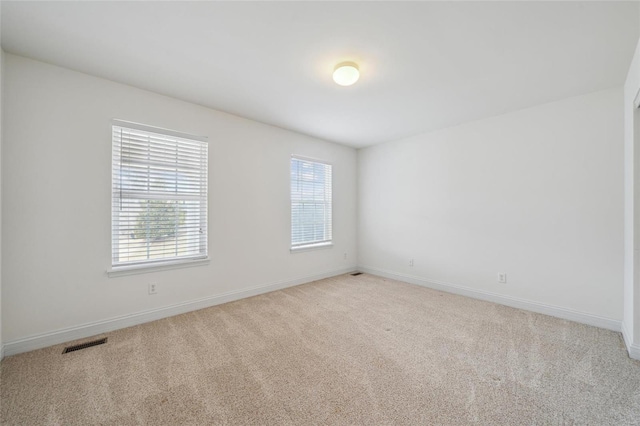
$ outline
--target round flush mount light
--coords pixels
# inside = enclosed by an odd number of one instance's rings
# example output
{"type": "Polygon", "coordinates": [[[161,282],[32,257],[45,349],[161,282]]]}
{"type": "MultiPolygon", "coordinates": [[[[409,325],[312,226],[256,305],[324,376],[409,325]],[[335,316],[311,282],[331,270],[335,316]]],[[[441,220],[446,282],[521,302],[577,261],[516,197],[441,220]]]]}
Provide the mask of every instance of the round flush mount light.
{"type": "Polygon", "coordinates": [[[357,64],[353,62],[344,62],[337,65],[333,73],[333,78],[335,82],[339,85],[344,86],[349,86],[354,84],[359,78],[359,69],[357,64]]]}

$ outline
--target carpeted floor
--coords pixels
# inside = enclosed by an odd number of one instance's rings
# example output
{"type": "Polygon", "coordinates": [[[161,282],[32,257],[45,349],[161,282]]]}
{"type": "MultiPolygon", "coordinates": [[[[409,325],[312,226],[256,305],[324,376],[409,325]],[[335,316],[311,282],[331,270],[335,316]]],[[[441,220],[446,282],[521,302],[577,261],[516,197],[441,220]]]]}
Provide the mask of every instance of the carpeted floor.
{"type": "Polygon", "coordinates": [[[109,333],[107,344],[62,355],[64,344],[7,358],[1,362],[1,419],[3,424],[36,425],[43,424],[176,425],[180,424],[289,425],[337,424],[506,425],[549,424],[629,425],[640,424],[640,362],[629,359],[618,333],[364,274],[356,277],[348,275],[328,279],[109,333]]]}

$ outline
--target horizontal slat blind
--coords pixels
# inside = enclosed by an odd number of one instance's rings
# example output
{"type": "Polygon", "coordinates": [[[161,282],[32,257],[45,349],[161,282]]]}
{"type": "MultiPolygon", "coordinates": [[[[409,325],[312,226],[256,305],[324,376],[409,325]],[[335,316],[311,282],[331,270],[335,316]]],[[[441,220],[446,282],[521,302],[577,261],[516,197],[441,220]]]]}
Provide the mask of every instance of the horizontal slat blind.
{"type": "Polygon", "coordinates": [[[291,247],[295,248],[332,242],[332,165],[295,157],[291,157],[291,247]]]}
{"type": "Polygon", "coordinates": [[[112,267],[189,259],[198,259],[207,257],[207,180],[208,146],[206,142],[143,129],[112,125],[112,267]]]}

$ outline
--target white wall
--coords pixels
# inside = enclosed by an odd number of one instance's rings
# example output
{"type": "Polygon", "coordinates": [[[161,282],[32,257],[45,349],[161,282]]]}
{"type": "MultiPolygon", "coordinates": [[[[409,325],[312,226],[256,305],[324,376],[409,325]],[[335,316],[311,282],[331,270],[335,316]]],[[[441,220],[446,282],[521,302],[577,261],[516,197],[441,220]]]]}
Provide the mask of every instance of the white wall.
{"type": "Polygon", "coordinates": [[[496,301],[517,300],[529,302],[546,312],[587,314],[568,317],[619,329],[623,308],[623,137],[622,89],[612,89],[543,105],[443,130],[360,150],[358,158],[358,204],[359,266],[366,270],[421,281],[428,285],[461,286],[477,295],[492,293],[496,301]],[[508,284],[498,284],[498,272],[507,272],[508,284]],[[408,265],[410,257],[416,260],[413,268],[408,265]]]}
{"type": "Polygon", "coordinates": [[[624,291],[624,309],[623,332],[627,345],[632,353],[631,347],[635,344],[640,347],[640,226],[638,214],[640,213],[640,135],[638,131],[640,127],[640,113],[634,106],[634,100],[640,88],[640,39],[639,41],[627,77],[624,88],[624,126],[625,160],[625,268],[624,291]]]}
{"type": "Polygon", "coordinates": [[[5,133],[3,159],[2,251],[4,255],[2,275],[3,291],[3,339],[8,344],[27,337],[263,285],[298,282],[356,267],[356,150],[119,84],[10,54],[5,55],[5,133]],[[112,278],[104,273],[110,265],[110,216],[111,144],[110,119],[117,118],[209,137],[209,247],[211,263],[207,266],[112,278]],[[290,254],[289,162],[291,153],[330,161],[334,167],[334,248],[290,254]],[[158,282],[158,295],[148,296],[147,283],[158,282]]]}
{"type": "MultiPolygon", "coordinates": [[[[3,59],[4,53],[1,47],[1,36],[0,39],[0,361],[4,356],[4,350],[2,334],[2,278],[2,252],[1,248],[2,234],[2,229],[1,225],[2,221],[1,217],[2,205],[2,129],[2,107],[3,99],[2,95],[3,77],[3,59]]],[[[1,3],[0,8],[1,10],[1,3]]]]}

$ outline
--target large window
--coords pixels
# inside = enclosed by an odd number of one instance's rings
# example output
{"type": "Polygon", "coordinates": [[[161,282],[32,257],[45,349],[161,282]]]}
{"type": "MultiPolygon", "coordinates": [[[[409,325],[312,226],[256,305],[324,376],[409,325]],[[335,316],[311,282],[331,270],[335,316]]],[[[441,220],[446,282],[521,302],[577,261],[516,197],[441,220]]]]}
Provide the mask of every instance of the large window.
{"type": "Polygon", "coordinates": [[[327,246],[332,243],[332,165],[297,157],[291,157],[291,246],[292,250],[304,248],[327,246]]]}
{"type": "Polygon", "coordinates": [[[153,265],[207,258],[207,177],[208,147],[205,139],[126,122],[114,121],[112,128],[112,268],[140,265],[153,265]]]}

